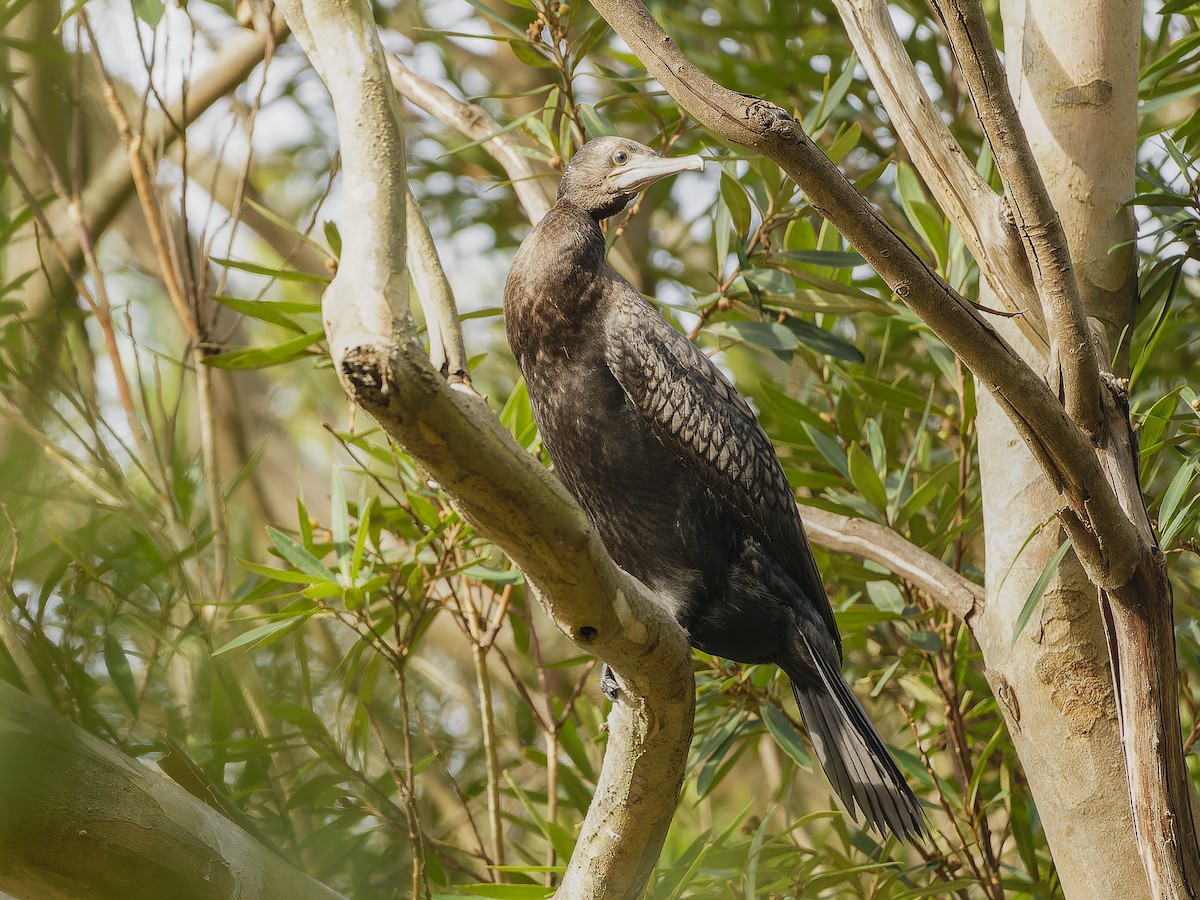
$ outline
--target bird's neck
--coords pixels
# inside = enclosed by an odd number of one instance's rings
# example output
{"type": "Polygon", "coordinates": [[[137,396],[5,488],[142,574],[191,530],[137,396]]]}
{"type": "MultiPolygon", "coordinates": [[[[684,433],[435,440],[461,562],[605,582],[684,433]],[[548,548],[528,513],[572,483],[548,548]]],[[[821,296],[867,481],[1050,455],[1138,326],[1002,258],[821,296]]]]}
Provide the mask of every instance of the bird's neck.
{"type": "Polygon", "coordinates": [[[536,292],[542,292],[568,315],[578,312],[573,305],[587,301],[588,286],[606,269],[605,240],[598,223],[588,212],[567,202],[560,201],[543,218],[523,242],[514,261],[514,270],[519,271],[528,286],[536,292]]]}
{"type": "Polygon", "coordinates": [[[593,316],[604,297],[604,285],[608,282],[604,238],[596,221],[584,209],[561,201],[552,208],[523,241],[514,259],[505,289],[506,325],[514,351],[520,359],[525,352],[539,348],[546,353],[565,354],[589,331],[593,316]]]}

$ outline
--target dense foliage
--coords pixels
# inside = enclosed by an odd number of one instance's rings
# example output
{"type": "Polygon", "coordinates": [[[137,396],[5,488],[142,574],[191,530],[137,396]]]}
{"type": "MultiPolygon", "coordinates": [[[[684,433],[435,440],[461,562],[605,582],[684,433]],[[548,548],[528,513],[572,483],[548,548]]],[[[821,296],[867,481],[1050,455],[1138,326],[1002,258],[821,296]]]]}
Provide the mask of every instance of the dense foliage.
{"type": "MultiPolygon", "coordinates": [[[[410,894],[541,897],[570,852],[603,756],[605,707],[594,666],[547,624],[520,575],[468,525],[400,450],[350,415],[323,353],[318,298],[355,209],[338,191],[328,101],[295,46],[281,46],[266,71],[201,120],[97,248],[80,280],[41,317],[24,315],[23,280],[5,271],[0,299],[1,678],[51,701],[83,727],[165,771],[315,876],[356,899],[410,894]]],[[[451,1],[377,5],[386,43],[420,73],[485,106],[551,177],[586,137],[617,131],[675,153],[704,152],[718,164],[652,190],[610,228],[617,266],[727,369],[761,414],[802,503],[887,524],[976,582],[983,571],[973,380],[769,162],[744,156],[692,126],[584,3],[451,1]]],[[[649,896],[1058,896],[1054,870],[1019,764],[966,627],[877,565],[816,549],[845,638],[847,675],[931,813],[936,845],[919,851],[881,842],[836,810],[828,784],[814,770],[786,681],[771,667],[740,667],[696,652],[698,709],[688,782],[649,896]]],[[[1142,482],[1173,571],[1187,747],[1200,735],[1200,409],[1194,389],[1200,358],[1195,261],[1200,213],[1195,10],[1176,3],[1173,13],[1146,17],[1140,195],[1141,318],[1128,344],[1133,418],[1141,424],[1142,482]]],[[[956,289],[977,297],[977,269],[898,147],[829,3],[721,2],[659,5],[658,12],[696,64],[724,83],[791,108],[823,148],[956,289]]],[[[196,75],[235,25],[227,3],[190,2],[184,9],[137,1],[69,4],[57,48],[35,44],[31,57],[84,99],[66,152],[19,124],[23,110],[9,77],[5,89],[4,245],[36,221],[34,211],[85,178],[118,138],[95,61],[106,64],[131,117],[179,95],[183,63],[196,75]],[[19,150],[55,168],[28,196],[10,160],[19,150]]],[[[540,452],[525,396],[504,342],[498,307],[507,260],[529,225],[501,170],[477,143],[416,112],[408,119],[409,174],[463,308],[474,382],[521,444],[540,452]]],[[[894,4],[910,52],[967,152],[990,174],[988,154],[924,3],[894,4]]],[[[5,0],[5,21],[27,4],[5,0]]]]}

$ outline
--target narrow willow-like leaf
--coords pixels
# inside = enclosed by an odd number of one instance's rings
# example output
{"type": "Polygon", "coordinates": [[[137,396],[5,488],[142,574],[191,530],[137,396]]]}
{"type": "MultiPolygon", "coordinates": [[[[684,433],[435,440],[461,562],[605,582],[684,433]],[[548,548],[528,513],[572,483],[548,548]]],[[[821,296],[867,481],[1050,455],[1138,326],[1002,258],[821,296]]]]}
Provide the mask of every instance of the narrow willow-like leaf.
{"type": "Polygon", "coordinates": [[[1069,539],[1063,541],[1056,553],[1050,560],[1039,577],[1026,601],[1014,626],[1012,643],[1015,644],[1039,603],[1051,579],[1071,546],[1069,539]]]}

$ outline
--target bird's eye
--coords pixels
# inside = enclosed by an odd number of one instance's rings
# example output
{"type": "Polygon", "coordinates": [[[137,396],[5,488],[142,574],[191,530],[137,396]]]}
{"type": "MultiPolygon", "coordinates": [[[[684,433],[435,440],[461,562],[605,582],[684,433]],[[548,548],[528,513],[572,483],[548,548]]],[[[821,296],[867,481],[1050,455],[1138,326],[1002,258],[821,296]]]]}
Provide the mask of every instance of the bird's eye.
{"type": "Polygon", "coordinates": [[[615,164],[619,166],[624,164],[628,161],[629,155],[625,150],[618,150],[613,153],[612,159],[615,164]]]}

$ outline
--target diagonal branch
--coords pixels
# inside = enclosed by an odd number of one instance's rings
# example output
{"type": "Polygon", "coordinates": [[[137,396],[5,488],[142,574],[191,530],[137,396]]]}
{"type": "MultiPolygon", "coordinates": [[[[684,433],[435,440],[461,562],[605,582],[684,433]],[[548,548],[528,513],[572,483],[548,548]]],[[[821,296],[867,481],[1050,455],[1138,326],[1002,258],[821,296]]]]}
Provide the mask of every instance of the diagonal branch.
{"type": "MultiPolygon", "coordinates": [[[[25,300],[27,316],[34,317],[50,311],[55,290],[82,265],[85,243],[94,245],[135,189],[128,156],[123,146],[116,146],[101,162],[78,198],[59,198],[47,212],[52,236],[60,245],[61,258],[45,257],[48,273],[30,280],[25,300]]],[[[288,33],[282,16],[275,14],[271,19],[271,33],[255,32],[237,36],[215,57],[207,71],[189,86],[185,106],[179,101],[164,112],[148,113],[140,133],[141,144],[146,148],[166,149],[181,136],[180,130],[239,85],[288,33]]]]}
{"type": "Polygon", "coordinates": [[[1007,309],[1020,314],[1015,320],[1025,336],[1044,353],[1048,348],[1042,311],[1019,234],[1006,211],[1006,205],[970,163],[925,90],[897,32],[886,0],[833,0],[853,44],[898,136],[944,213],[956,225],[989,286],[1007,309]]]}
{"type": "Polygon", "coordinates": [[[554,204],[554,188],[521,151],[513,134],[501,133],[502,127],[479,106],[463,103],[442,88],[420,77],[395,56],[388,54],[387,62],[395,89],[418,108],[470,138],[483,141],[482,148],[499,163],[511,180],[513,188],[531,223],[536,224],[554,204]]]}
{"type": "Polygon", "coordinates": [[[804,191],[814,208],[836,227],[904,302],[967,366],[1007,414],[1065,501],[1063,520],[1082,563],[1097,586],[1116,589],[1132,578],[1147,549],[1119,504],[1089,441],[1045,383],[996,331],[972,304],[956,292],[900,237],[811,140],[800,123],[782,109],[761,99],[727,90],[693,66],[638,0],[591,0],[593,5],[657,80],[691,116],[723,138],[748,147],[773,160],[804,191]]]}
{"type": "Polygon", "coordinates": [[[913,544],[893,529],[862,518],[851,518],[814,507],[801,507],[806,531],[813,542],[830,550],[850,554],[876,562],[921,591],[960,620],[968,621],[982,610],[984,599],[983,589],[928,552],[913,544]]]}
{"type": "Polygon", "coordinates": [[[343,253],[337,274],[323,296],[323,314],[332,358],[346,393],[403,446],[454,499],[459,509],[526,572],[554,621],[578,646],[601,657],[620,673],[625,687],[609,718],[609,741],[597,789],[559,893],[571,897],[639,895],[647,883],[676,806],[692,729],[694,686],[686,635],[641,584],[615,566],[584,516],[558,481],[510,437],[482,399],[450,387],[424,356],[408,309],[405,258],[405,168],[398,107],[366,0],[284,0],[284,14],[333,97],[343,163],[344,191],[357,216],[354,228],[343,229],[343,253]]]}
{"type": "Polygon", "coordinates": [[[933,0],[948,42],[961,68],[1002,179],[1009,192],[1044,313],[1050,346],[1050,374],[1072,420],[1097,444],[1103,431],[1099,357],[1085,315],[1065,233],[1058,213],[1050,197],[1015,106],[982,7],[977,0],[933,0]]]}

